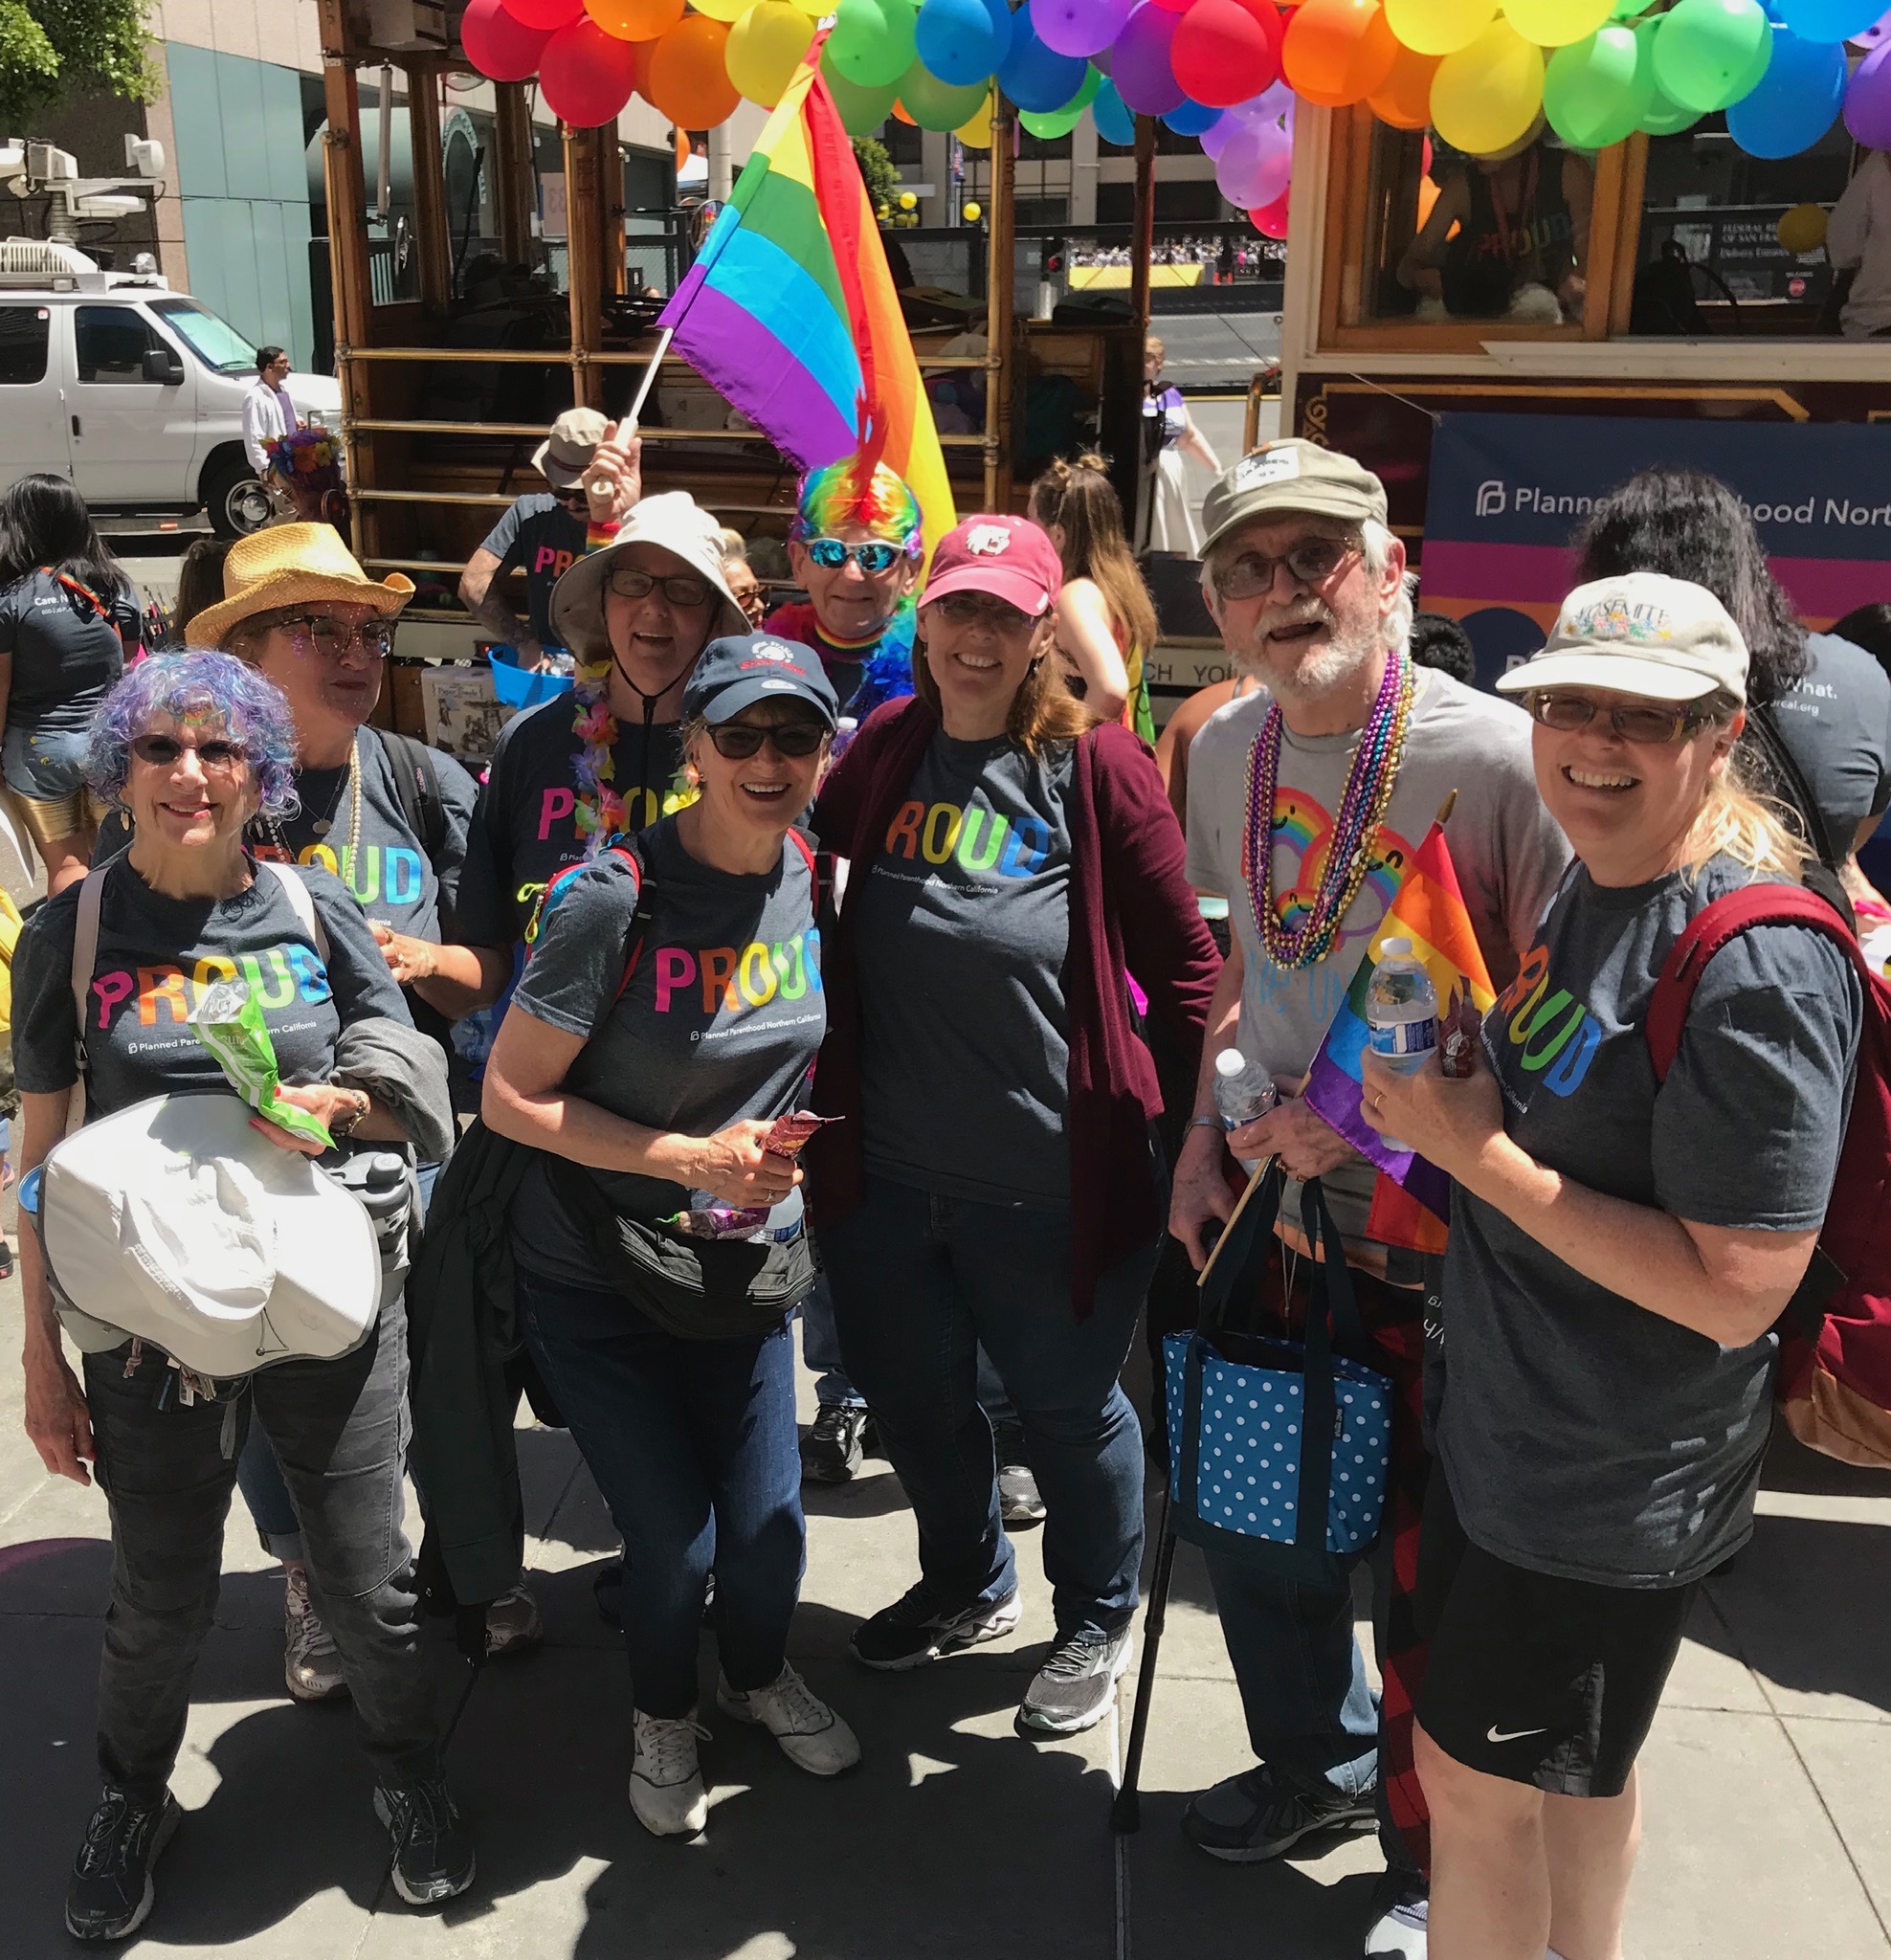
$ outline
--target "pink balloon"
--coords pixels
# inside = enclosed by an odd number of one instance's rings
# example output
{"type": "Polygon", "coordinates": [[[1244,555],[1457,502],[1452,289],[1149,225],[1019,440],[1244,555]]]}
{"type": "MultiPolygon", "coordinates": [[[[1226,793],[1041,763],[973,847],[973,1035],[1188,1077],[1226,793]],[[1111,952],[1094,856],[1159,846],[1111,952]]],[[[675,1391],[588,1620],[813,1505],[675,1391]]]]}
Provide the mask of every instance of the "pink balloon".
{"type": "Polygon", "coordinates": [[[1292,145],[1284,131],[1276,127],[1241,130],[1224,145],[1215,169],[1217,184],[1230,202],[1246,211],[1270,204],[1285,190],[1291,170],[1292,145]]]}
{"type": "Polygon", "coordinates": [[[1146,0],[1132,11],[1113,45],[1111,78],[1125,105],[1137,113],[1157,116],[1168,114],[1189,98],[1170,66],[1170,50],[1180,16],[1157,5],[1155,0],[1146,0]]]}
{"type": "Polygon", "coordinates": [[[1873,149],[1891,149],[1891,38],[1880,42],[1852,74],[1844,99],[1843,121],[1857,143],[1873,149]]]}
{"type": "Polygon", "coordinates": [[[1284,239],[1288,234],[1289,190],[1283,190],[1278,197],[1267,204],[1251,210],[1247,215],[1262,234],[1274,239],[1284,239]]]}
{"type": "Polygon", "coordinates": [[[1060,55],[1088,56],[1105,50],[1113,43],[1131,11],[1135,0],[1032,0],[1032,23],[1038,36],[1048,48],[1060,55]]]}
{"type": "Polygon", "coordinates": [[[506,10],[523,25],[550,33],[571,24],[584,14],[584,0],[505,0],[506,10]]]}
{"type": "Polygon", "coordinates": [[[1178,14],[1188,11],[1190,7],[1195,4],[1195,0],[1152,0],[1154,4],[1168,11],[1178,14]]]}
{"type": "Polygon", "coordinates": [[[461,25],[461,39],[468,58],[480,74],[497,82],[524,81],[537,72],[542,53],[550,36],[547,31],[526,28],[496,0],[470,0],[461,25]]]}
{"type": "Polygon", "coordinates": [[[541,59],[540,83],[545,103],[562,120],[575,127],[591,127],[613,122],[629,99],[635,81],[636,45],[610,35],[587,16],[552,35],[541,59]]]}

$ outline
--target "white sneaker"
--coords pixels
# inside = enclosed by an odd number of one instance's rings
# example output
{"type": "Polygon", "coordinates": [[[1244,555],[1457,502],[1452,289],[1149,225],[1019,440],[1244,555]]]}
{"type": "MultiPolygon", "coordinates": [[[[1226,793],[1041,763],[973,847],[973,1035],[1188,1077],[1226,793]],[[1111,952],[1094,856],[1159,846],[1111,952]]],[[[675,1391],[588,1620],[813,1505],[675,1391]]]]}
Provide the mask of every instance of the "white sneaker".
{"type": "Polygon", "coordinates": [[[493,1600],[487,1606],[485,1650],[488,1660],[529,1653],[542,1643],[544,1632],[542,1617],[534,1596],[523,1584],[516,1585],[493,1600]]]}
{"type": "Polygon", "coordinates": [[[814,1775],[834,1776],[857,1765],[861,1752],[857,1738],[845,1720],[814,1695],[791,1665],[785,1663],[780,1677],[768,1687],[739,1693],[719,1676],[718,1704],[736,1721],[767,1726],[791,1763],[814,1775]]]}
{"type": "Polygon", "coordinates": [[[709,1811],[698,1759],[698,1740],[710,1736],[692,1715],[674,1719],[658,1718],[634,1710],[634,1757],[629,1791],[631,1804],[637,1818],[653,1835],[692,1837],[703,1831],[709,1811]]]}
{"type": "Polygon", "coordinates": [[[1368,1934],[1365,1949],[1366,1960],[1428,1960],[1428,1898],[1409,1897],[1396,1901],[1381,1915],[1368,1934]]]}
{"type": "Polygon", "coordinates": [[[300,1568],[286,1569],[284,1680],[291,1697],[300,1702],[317,1702],[346,1694],[348,1688],[338,1649],[313,1602],[306,1571],[300,1568]]]}

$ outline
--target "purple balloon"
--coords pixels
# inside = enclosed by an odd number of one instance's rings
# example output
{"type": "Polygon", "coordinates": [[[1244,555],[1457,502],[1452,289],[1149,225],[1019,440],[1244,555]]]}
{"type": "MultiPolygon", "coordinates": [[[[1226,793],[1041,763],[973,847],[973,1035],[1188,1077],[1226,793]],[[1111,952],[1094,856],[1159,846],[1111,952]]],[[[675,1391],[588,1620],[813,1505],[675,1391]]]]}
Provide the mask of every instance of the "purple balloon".
{"type": "Polygon", "coordinates": [[[1111,76],[1125,105],[1141,115],[1163,116],[1178,108],[1189,98],[1172,72],[1169,51],[1180,16],[1149,0],[1145,0],[1131,11],[1114,43],[1111,76]]]}
{"type": "Polygon", "coordinates": [[[1278,128],[1239,128],[1223,147],[1216,163],[1215,179],[1224,195],[1240,209],[1251,210],[1272,203],[1286,188],[1291,173],[1292,145],[1284,131],[1278,128]]]}
{"type": "Polygon", "coordinates": [[[1132,11],[1134,0],[1033,0],[1033,26],[1043,44],[1059,55],[1088,56],[1110,46],[1132,11]]]}
{"type": "Polygon", "coordinates": [[[1217,160],[1222,150],[1241,125],[1225,111],[1200,136],[1202,150],[1212,160],[1217,160]]]}
{"type": "Polygon", "coordinates": [[[1891,40],[1883,40],[1868,55],[1852,75],[1846,91],[1843,115],[1847,129],[1858,144],[1873,149],[1891,149],[1891,40]]]}

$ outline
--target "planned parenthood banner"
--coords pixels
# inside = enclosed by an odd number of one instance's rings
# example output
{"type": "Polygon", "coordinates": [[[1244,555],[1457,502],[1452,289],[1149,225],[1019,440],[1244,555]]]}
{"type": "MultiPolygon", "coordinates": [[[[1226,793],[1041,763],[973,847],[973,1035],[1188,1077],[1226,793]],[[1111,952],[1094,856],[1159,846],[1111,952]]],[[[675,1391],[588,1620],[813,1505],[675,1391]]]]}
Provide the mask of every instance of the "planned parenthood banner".
{"type": "Polygon", "coordinates": [[[1819,425],[1450,412],[1441,417],[1432,444],[1419,604],[1462,619],[1477,650],[1479,681],[1485,685],[1540,645],[1573,577],[1569,540],[1593,507],[1637,469],[1656,464],[1694,466],[1726,481],[1751,511],[1777,575],[1809,625],[1821,628],[1860,604],[1891,600],[1891,425],[1819,425]]]}

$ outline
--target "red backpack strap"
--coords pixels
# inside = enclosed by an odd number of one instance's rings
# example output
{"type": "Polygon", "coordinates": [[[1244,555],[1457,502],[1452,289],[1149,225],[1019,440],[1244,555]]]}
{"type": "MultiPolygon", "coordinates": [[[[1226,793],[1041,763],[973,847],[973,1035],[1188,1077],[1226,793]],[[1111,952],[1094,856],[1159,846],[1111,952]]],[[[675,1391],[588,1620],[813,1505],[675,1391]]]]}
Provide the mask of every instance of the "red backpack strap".
{"type": "Polygon", "coordinates": [[[615,998],[621,999],[635,973],[647,937],[655,906],[655,893],[643,858],[633,837],[627,835],[614,839],[605,850],[630,865],[635,881],[636,898],[628,936],[626,965],[615,998]]]}
{"type": "Polygon", "coordinates": [[[1666,957],[1648,1008],[1644,1032],[1657,1084],[1664,1081],[1678,1054],[1693,994],[1709,961],[1734,938],[1758,925],[1779,924],[1802,924],[1821,933],[1847,953],[1868,992],[1874,981],[1856,937],[1825,900],[1799,885],[1756,884],[1724,895],[1703,908],[1677,940],[1666,957]]]}

